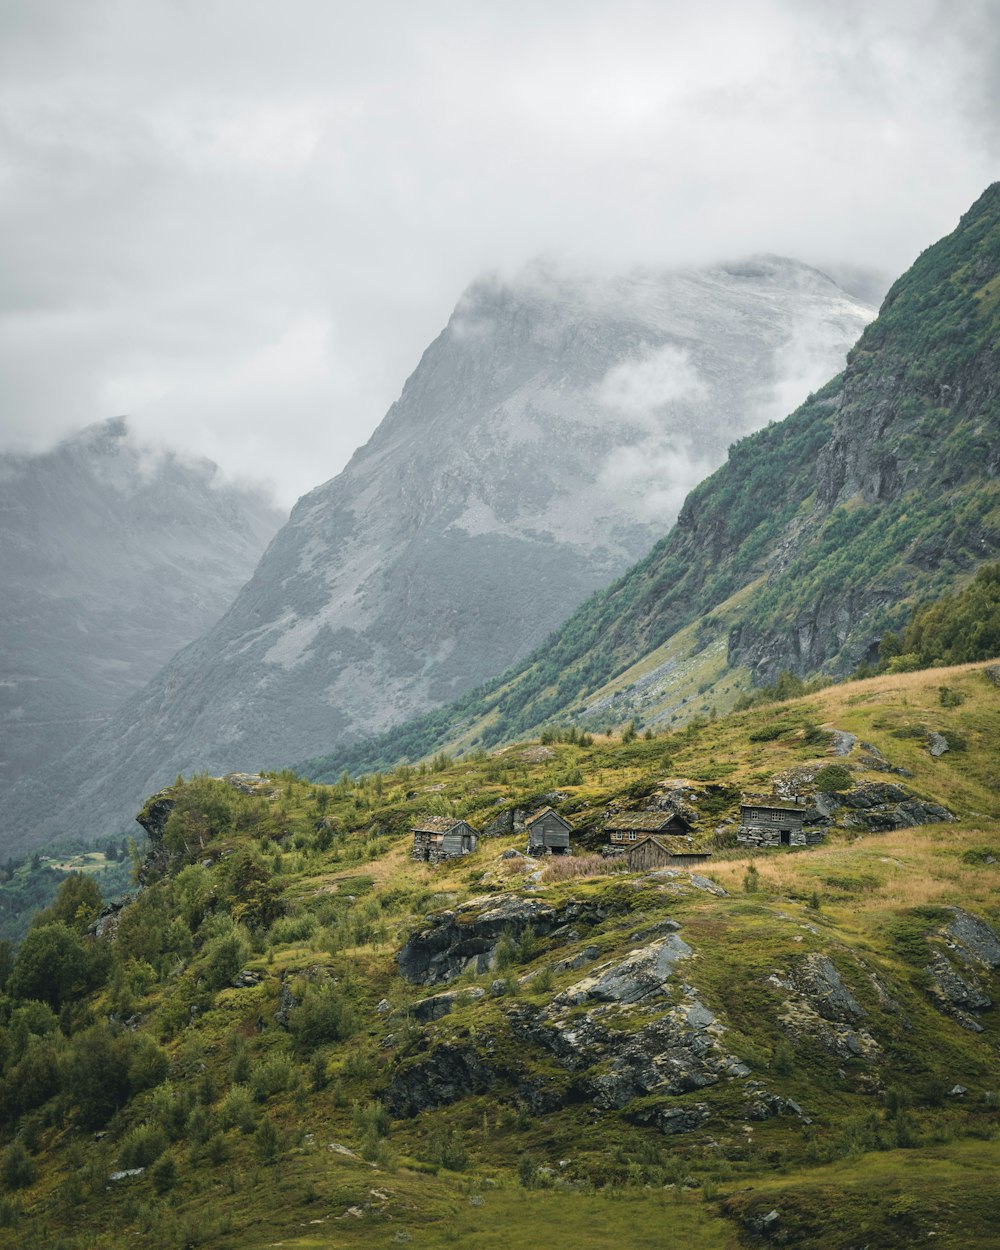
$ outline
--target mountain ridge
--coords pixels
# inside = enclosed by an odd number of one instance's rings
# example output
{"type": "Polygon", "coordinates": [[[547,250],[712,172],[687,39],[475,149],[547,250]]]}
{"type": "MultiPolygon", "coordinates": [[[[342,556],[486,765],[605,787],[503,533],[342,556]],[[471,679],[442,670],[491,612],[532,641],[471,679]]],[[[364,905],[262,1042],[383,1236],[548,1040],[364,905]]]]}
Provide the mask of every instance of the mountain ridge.
{"type": "Polygon", "coordinates": [[[36,771],[79,741],[82,727],[105,721],[181,646],[219,618],[280,525],[281,515],[258,489],[228,484],[212,461],[186,458],[178,450],[149,443],[135,434],[124,416],[89,426],[45,453],[0,455],[0,577],[5,591],[0,610],[0,718],[6,727],[0,772],[5,785],[36,771]]]}

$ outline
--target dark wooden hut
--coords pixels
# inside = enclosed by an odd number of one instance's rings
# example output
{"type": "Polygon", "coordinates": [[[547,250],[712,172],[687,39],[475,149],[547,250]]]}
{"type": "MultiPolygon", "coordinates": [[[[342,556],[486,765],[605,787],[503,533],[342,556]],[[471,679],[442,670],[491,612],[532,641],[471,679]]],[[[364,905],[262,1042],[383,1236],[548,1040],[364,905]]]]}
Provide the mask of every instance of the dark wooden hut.
{"type": "Polygon", "coordinates": [[[680,850],[657,836],[648,835],[629,847],[627,854],[629,869],[636,871],[647,871],[666,867],[683,868],[703,863],[709,859],[711,852],[680,850]]]}
{"type": "Polygon", "coordinates": [[[803,827],[806,809],[804,801],[793,799],[786,800],[774,795],[761,795],[749,794],[743,796],[740,813],[740,824],[736,834],[738,842],[749,845],[765,847],[786,845],[791,846],[805,846],[808,840],[803,827]]]}
{"type": "Polygon", "coordinates": [[[653,811],[618,814],[608,820],[604,828],[608,838],[608,850],[626,850],[646,837],[683,836],[689,834],[693,827],[692,822],[679,812],[653,811]]]}
{"type": "Polygon", "coordinates": [[[528,834],[528,853],[532,855],[545,854],[569,854],[572,828],[569,822],[551,807],[545,807],[536,812],[525,821],[525,828],[528,834]]]}
{"type": "Polygon", "coordinates": [[[476,850],[479,833],[465,821],[451,817],[426,817],[413,830],[413,841],[412,858],[420,860],[435,862],[468,854],[476,850]]]}

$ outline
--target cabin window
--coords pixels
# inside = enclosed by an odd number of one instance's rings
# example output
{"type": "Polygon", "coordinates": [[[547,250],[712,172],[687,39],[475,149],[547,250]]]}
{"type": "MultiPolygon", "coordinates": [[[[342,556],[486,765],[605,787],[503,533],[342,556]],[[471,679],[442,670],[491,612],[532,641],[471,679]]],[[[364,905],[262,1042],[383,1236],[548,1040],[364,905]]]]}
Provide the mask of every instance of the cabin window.
{"type": "Polygon", "coordinates": [[[634,831],[630,831],[627,838],[631,841],[635,841],[637,838],[637,833],[634,831]]]}
{"type": "Polygon", "coordinates": [[[616,840],[622,840],[624,834],[620,831],[615,831],[613,834],[613,838],[616,840]]]}
{"type": "Polygon", "coordinates": [[[750,819],[760,819],[762,815],[761,811],[758,809],[751,809],[749,812],[750,819]]]}

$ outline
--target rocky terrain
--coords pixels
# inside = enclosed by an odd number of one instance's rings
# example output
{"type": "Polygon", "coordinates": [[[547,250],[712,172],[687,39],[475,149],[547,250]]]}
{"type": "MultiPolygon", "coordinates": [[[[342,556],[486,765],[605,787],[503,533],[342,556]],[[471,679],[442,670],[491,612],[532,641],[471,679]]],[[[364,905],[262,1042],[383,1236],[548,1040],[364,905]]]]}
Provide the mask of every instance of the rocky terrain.
{"type": "Polygon", "coordinates": [[[126,826],[143,795],[182,771],[284,764],[375,732],[450,700],[524,657],[587,596],[645,554],[674,518],[687,490],[722,461],[732,440],[769,421],[840,364],[873,311],[818,271],[790,260],[761,257],[708,270],[633,274],[616,279],[572,278],[539,268],[513,282],[481,281],[468,290],[372,438],[340,475],[303,498],[224,618],[162,670],[129,706],[45,780],[46,803],[35,789],[19,796],[8,811],[26,836],[49,837],[69,820],[97,835],[126,826]]]}
{"type": "MultiPolygon", "coordinates": [[[[260,492],[227,484],[212,463],[188,461],[178,453],[143,445],[121,418],[88,428],[43,455],[0,455],[0,723],[0,792],[40,770],[101,725],[179,649],[215,623],[229,605],[281,523],[281,515],[260,492]]],[[[14,850],[10,825],[0,831],[0,848],[14,850]]]]}

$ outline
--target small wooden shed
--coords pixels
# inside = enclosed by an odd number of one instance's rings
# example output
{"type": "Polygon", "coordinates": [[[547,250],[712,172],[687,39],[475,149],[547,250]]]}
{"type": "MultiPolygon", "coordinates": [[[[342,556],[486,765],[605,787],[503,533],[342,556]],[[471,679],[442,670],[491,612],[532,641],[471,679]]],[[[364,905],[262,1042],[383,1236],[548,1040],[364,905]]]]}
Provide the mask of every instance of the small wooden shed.
{"type": "Polygon", "coordinates": [[[693,827],[692,822],[679,812],[654,811],[618,814],[610,818],[605,825],[609,851],[625,851],[646,837],[683,836],[689,834],[693,827]]]}
{"type": "Polygon", "coordinates": [[[804,799],[783,799],[775,795],[743,795],[740,813],[740,824],[736,834],[739,843],[765,847],[786,845],[791,846],[807,846],[807,837],[803,827],[806,810],[804,799]]]}
{"type": "Polygon", "coordinates": [[[628,848],[627,855],[629,869],[636,871],[645,871],[668,867],[683,868],[703,863],[710,858],[710,852],[679,850],[657,836],[646,836],[628,848]]]}
{"type": "Polygon", "coordinates": [[[572,828],[570,823],[551,807],[545,807],[536,812],[525,821],[525,828],[528,834],[528,853],[532,855],[545,854],[569,854],[572,828]]]}
{"type": "Polygon", "coordinates": [[[445,859],[466,855],[476,850],[479,833],[464,820],[447,817],[426,817],[413,830],[413,841],[412,858],[430,862],[439,862],[445,859]]]}

